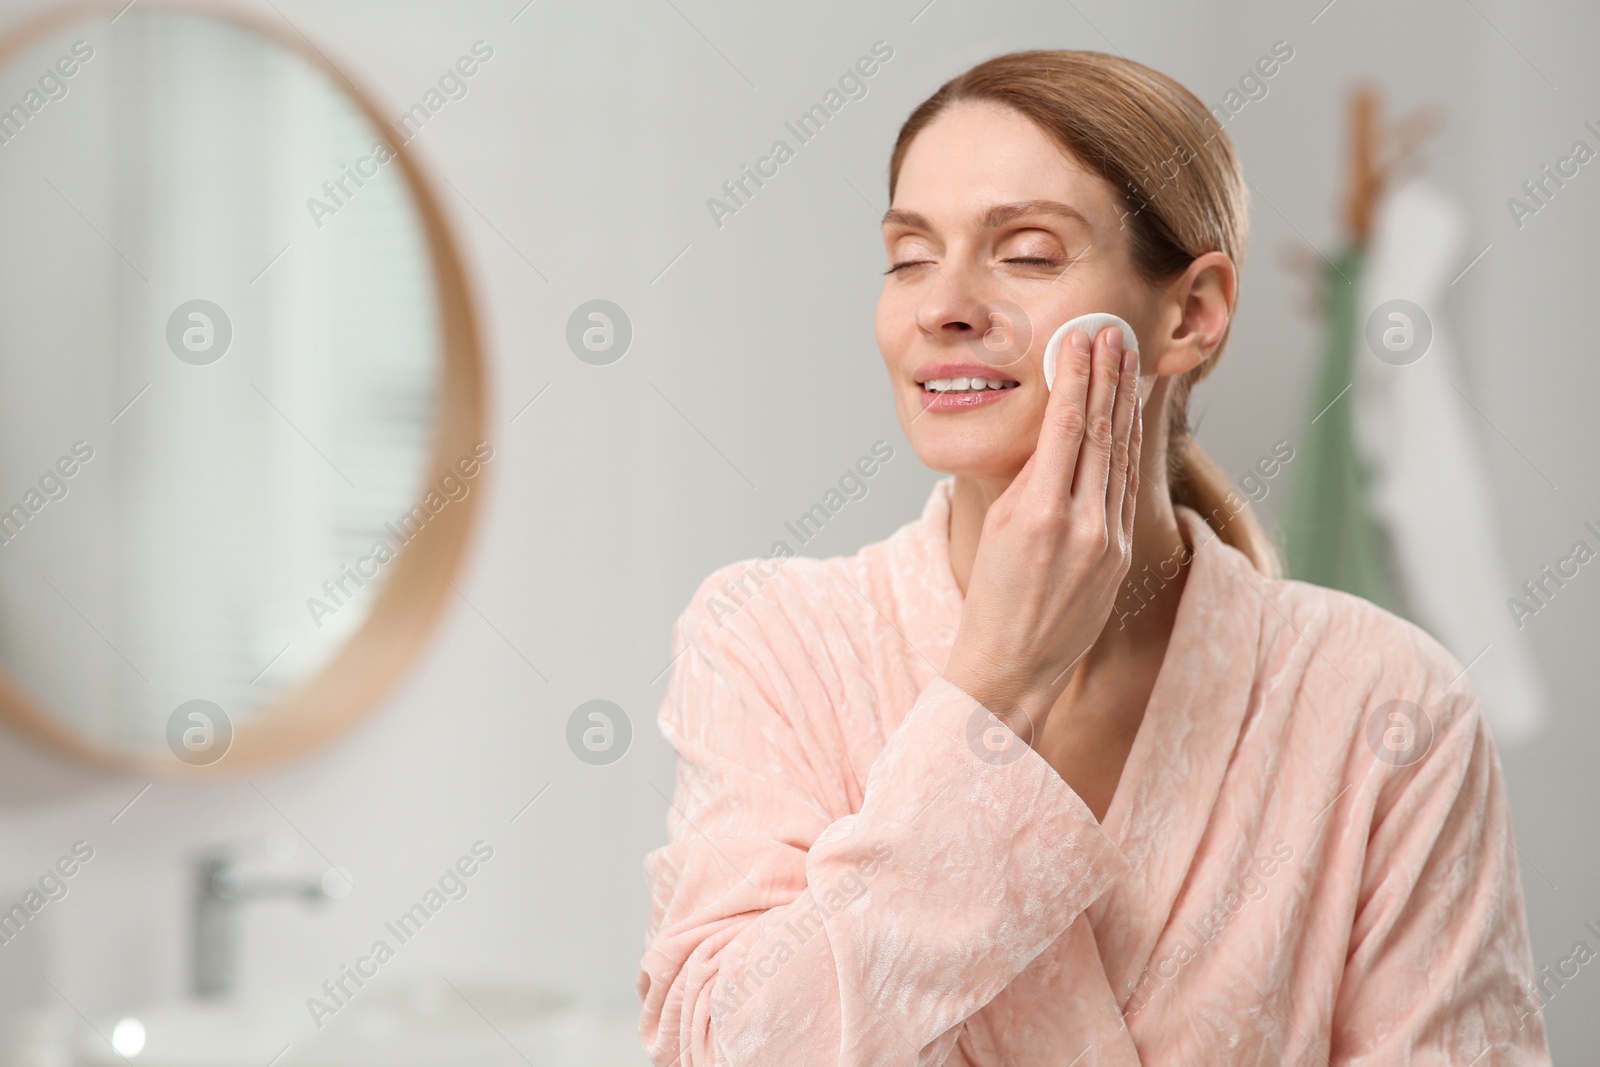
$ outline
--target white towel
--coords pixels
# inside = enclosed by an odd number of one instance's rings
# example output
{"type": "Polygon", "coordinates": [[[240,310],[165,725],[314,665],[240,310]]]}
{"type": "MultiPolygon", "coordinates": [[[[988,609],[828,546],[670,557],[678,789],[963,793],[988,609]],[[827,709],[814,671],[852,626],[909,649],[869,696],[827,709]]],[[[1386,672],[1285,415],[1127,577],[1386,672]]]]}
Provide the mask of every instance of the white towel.
{"type": "Polygon", "coordinates": [[[1518,590],[1501,553],[1485,459],[1476,442],[1493,431],[1461,395],[1467,390],[1442,314],[1451,279],[1460,268],[1463,227],[1453,200],[1423,180],[1413,180],[1391,191],[1377,209],[1366,265],[1359,285],[1352,401],[1356,446],[1371,475],[1371,512],[1388,533],[1405,602],[1413,617],[1467,666],[1496,741],[1514,743],[1536,734],[1544,719],[1546,694],[1523,632],[1517,629],[1504,602],[1518,590]],[[1394,299],[1409,300],[1424,310],[1432,324],[1432,342],[1420,360],[1398,365],[1375,356],[1364,335],[1373,310],[1394,299]]]}

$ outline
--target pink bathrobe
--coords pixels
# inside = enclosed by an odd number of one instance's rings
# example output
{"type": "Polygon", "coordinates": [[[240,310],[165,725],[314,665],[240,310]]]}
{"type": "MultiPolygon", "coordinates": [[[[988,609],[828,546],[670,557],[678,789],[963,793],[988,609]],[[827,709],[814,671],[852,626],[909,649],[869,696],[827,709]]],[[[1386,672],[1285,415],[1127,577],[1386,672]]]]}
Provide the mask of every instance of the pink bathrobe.
{"type": "Polygon", "coordinates": [[[1047,762],[943,676],[964,600],[949,566],[950,477],[937,483],[920,518],[850,557],[743,560],[707,577],[674,628],[675,664],[658,723],[679,757],[665,845],[644,859],[653,901],[638,981],[643,1045],[656,1065],[1089,1067],[1093,1065],[1493,1067],[1550,1063],[1533,978],[1521,884],[1499,759],[1462,666],[1425,632],[1363,600],[1299,582],[1265,579],[1190,508],[1176,510],[1194,559],[1151,699],[1103,825],[1047,762]]]}

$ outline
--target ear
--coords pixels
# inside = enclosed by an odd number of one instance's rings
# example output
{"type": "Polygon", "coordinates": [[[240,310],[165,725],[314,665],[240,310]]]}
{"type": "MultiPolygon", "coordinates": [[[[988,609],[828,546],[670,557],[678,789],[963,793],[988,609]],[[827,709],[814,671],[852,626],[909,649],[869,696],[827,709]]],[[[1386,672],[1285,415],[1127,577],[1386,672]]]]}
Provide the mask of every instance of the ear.
{"type": "Polygon", "coordinates": [[[1179,375],[1198,366],[1215,351],[1229,325],[1237,291],[1237,273],[1231,258],[1222,252],[1208,252],[1196,258],[1183,273],[1166,287],[1164,318],[1170,325],[1161,356],[1151,371],[1158,375],[1179,375]]]}

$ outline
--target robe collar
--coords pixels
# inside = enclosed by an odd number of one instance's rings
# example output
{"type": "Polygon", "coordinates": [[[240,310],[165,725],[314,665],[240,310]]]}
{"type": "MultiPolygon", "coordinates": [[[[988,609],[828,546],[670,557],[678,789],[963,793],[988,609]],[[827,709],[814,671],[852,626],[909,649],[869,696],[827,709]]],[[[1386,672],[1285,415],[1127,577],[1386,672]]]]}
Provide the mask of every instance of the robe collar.
{"type": "MultiPolygon", "coordinates": [[[[1088,913],[1106,965],[1106,978],[1119,1006],[1125,1006],[1167,920],[1205,834],[1248,708],[1256,674],[1267,580],[1244,554],[1222,540],[1194,508],[1174,504],[1181,535],[1193,553],[1170,639],[1143,719],[1101,828],[1133,868],[1090,906],[1088,913]]],[[[948,533],[953,475],[937,481],[918,520],[900,529],[896,566],[902,632],[928,662],[943,667],[953,646],[964,599],[950,567],[948,533]]]]}

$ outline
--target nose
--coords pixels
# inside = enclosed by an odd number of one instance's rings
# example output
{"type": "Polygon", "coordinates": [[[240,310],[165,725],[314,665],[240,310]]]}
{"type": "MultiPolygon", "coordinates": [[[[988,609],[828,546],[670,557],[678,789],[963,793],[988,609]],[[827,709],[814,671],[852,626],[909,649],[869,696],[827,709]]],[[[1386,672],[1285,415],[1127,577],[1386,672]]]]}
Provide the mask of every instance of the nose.
{"type": "Polygon", "coordinates": [[[925,339],[935,344],[961,344],[968,350],[964,354],[1001,369],[1017,366],[1030,350],[1033,338],[1032,324],[1026,311],[1010,299],[987,276],[946,263],[929,285],[917,307],[916,321],[925,339]]]}
{"type": "Polygon", "coordinates": [[[975,281],[966,270],[948,264],[934,267],[935,275],[918,304],[916,314],[917,326],[929,340],[966,342],[988,329],[991,323],[982,310],[983,298],[975,281]]]}

